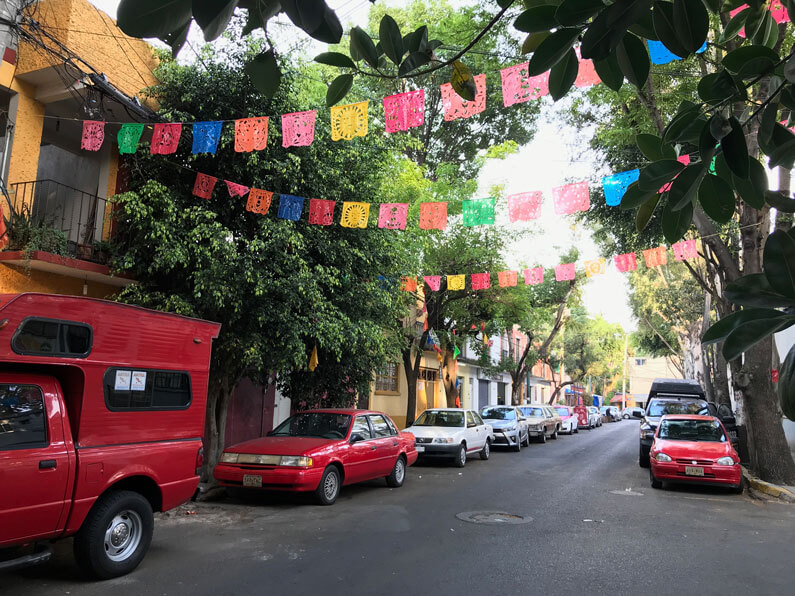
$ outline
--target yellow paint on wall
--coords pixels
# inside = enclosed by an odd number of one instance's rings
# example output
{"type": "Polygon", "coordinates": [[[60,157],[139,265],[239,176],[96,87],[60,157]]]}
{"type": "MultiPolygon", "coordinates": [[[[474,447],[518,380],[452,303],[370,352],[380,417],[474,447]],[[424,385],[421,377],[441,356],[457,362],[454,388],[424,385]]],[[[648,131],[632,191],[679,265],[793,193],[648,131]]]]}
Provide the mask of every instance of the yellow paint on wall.
{"type": "Polygon", "coordinates": [[[15,66],[5,61],[0,60],[0,86],[10,88],[14,75],[15,70],[15,66]]]}
{"type": "Polygon", "coordinates": [[[22,82],[15,78],[11,87],[18,95],[18,101],[13,141],[9,163],[8,185],[16,183],[36,180],[45,109],[43,105],[35,100],[35,89],[31,86],[22,82]]]}
{"type": "MultiPolygon", "coordinates": [[[[27,270],[23,267],[0,264],[0,293],[12,293],[35,292],[83,296],[83,280],[77,278],[58,275],[53,273],[35,270],[27,270]]],[[[119,287],[88,281],[87,285],[88,289],[87,295],[96,298],[109,298],[118,293],[119,287]]]]}

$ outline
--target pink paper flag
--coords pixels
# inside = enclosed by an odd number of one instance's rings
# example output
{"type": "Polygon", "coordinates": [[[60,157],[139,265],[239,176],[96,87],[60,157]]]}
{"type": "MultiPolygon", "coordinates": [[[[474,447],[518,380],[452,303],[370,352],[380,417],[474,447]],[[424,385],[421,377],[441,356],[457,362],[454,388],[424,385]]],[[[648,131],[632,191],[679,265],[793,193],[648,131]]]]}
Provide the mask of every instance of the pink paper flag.
{"type": "Polygon", "coordinates": [[[665,265],[667,264],[667,248],[664,246],[660,246],[655,248],[644,250],[643,254],[646,266],[650,268],[665,265]]]}
{"type": "Polygon", "coordinates": [[[548,71],[540,75],[530,77],[528,74],[528,62],[516,65],[500,70],[504,106],[507,107],[517,103],[521,103],[547,95],[549,91],[548,85],[549,75],[548,71]]]}
{"type": "Polygon", "coordinates": [[[211,198],[212,193],[217,181],[217,177],[210,176],[202,173],[198,173],[195,182],[193,190],[193,195],[208,200],[211,198]]]}
{"type": "Polygon", "coordinates": [[[681,261],[693,259],[698,256],[695,239],[685,241],[681,241],[673,244],[672,247],[676,261],[681,261]]]}
{"type": "Polygon", "coordinates": [[[155,154],[166,155],[175,153],[178,147],[182,128],[182,123],[156,123],[154,127],[152,139],[150,147],[150,154],[155,154]]]}
{"type": "Polygon", "coordinates": [[[544,271],[543,267],[538,267],[534,268],[529,268],[524,270],[523,273],[526,285],[537,285],[543,283],[544,279],[544,271]]]}
{"type": "Polygon", "coordinates": [[[507,197],[508,203],[509,217],[511,222],[522,221],[529,221],[539,218],[543,196],[541,190],[511,195],[507,197]]]}
{"type": "Polygon", "coordinates": [[[397,94],[383,98],[385,125],[385,131],[389,133],[408,130],[408,128],[422,126],[424,122],[425,100],[424,88],[410,92],[397,94]]]}
{"type": "Polygon", "coordinates": [[[242,197],[246,195],[250,190],[250,188],[227,180],[225,180],[230,197],[242,197]]]}
{"type": "Polygon", "coordinates": [[[592,86],[601,82],[601,80],[595,70],[592,60],[588,59],[582,59],[580,49],[576,48],[576,53],[579,60],[578,75],[574,83],[575,87],[581,88],[582,87],[592,86]]]}
{"type": "Polygon", "coordinates": [[[632,252],[615,256],[614,261],[619,272],[625,273],[629,271],[633,271],[637,270],[637,262],[636,253],[632,252]]]}
{"type": "Polygon", "coordinates": [[[406,226],[407,216],[409,204],[403,203],[383,203],[380,205],[378,225],[379,228],[404,230],[406,226]]]}
{"type": "MultiPolygon", "coordinates": [[[[685,154],[677,157],[677,161],[682,164],[686,167],[690,164],[690,154],[685,154]]],[[[670,189],[673,181],[669,182],[662,186],[658,192],[660,194],[666,192],[670,189]]]]}
{"type": "Polygon", "coordinates": [[[316,110],[284,114],[282,116],[282,143],[283,147],[300,146],[308,146],[312,144],[314,137],[315,130],[316,110]]]}
{"type": "Polygon", "coordinates": [[[310,199],[310,204],[308,222],[311,224],[327,226],[331,225],[333,221],[335,204],[335,200],[310,199]]]}
{"type": "Polygon", "coordinates": [[[422,229],[436,229],[445,230],[447,222],[447,202],[432,202],[430,203],[421,203],[420,207],[419,226],[422,229]]]}
{"type": "Polygon", "coordinates": [[[552,189],[553,198],[555,213],[559,215],[564,214],[571,214],[578,211],[587,211],[590,207],[589,185],[587,181],[583,181],[552,189]]]}
{"type": "Polygon", "coordinates": [[[555,267],[556,281],[567,281],[574,280],[576,275],[575,267],[575,263],[570,263],[568,264],[561,264],[555,267]]]}
{"type": "Polygon", "coordinates": [[[490,273],[478,273],[474,274],[471,274],[471,282],[473,290],[479,290],[488,289],[490,286],[490,273]]]}
{"type": "Polygon", "coordinates": [[[425,283],[429,286],[432,291],[439,291],[441,283],[441,276],[437,275],[431,276],[424,276],[425,283]]]}
{"type": "Polygon", "coordinates": [[[498,273],[498,281],[500,287],[512,287],[517,285],[517,271],[502,271],[498,273]]]}
{"type": "Polygon", "coordinates": [[[92,151],[98,151],[102,146],[104,139],[104,132],[105,122],[101,121],[84,121],[83,125],[81,143],[81,149],[92,151]]]}
{"type": "Polygon", "coordinates": [[[486,100],[486,74],[481,74],[474,77],[476,92],[474,100],[470,101],[465,100],[457,94],[450,83],[445,83],[441,85],[441,94],[445,121],[451,121],[460,118],[468,118],[485,110],[486,100]]]}

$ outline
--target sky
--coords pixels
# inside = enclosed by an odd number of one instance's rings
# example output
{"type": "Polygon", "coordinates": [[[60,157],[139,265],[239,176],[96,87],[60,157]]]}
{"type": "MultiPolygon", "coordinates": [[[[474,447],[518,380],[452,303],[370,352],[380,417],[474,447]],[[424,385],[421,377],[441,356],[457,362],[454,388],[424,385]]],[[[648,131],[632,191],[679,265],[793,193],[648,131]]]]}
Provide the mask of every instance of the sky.
{"type": "MultiPolygon", "coordinates": [[[[482,170],[479,185],[483,197],[488,196],[490,188],[495,185],[503,185],[507,194],[539,190],[545,194],[541,217],[526,228],[509,223],[504,213],[502,222],[497,218],[497,224],[517,226],[516,230],[527,229],[531,232],[510,247],[507,259],[510,266],[518,267],[524,264],[540,263],[546,267],[554,266],[560,262],[559,256],[575,245],[580,251],[580,266],[583,260],[601,256],[588,231],[583,225],[573,226],[573,216],[556,216],[553,211],[550,189],[573,181],[594,180],[611,172],[602,169],[597,156],[583,152],[582,142],[588,139],[573,129],[560,125],[555,115],[565,107],[564,100],[554,105],[550,98],[544,98],[542,113],[534,139],[515,154],[503,160],[491,160],[482,170]]],[[[608,322],[621,324],[626,331],[635,330],[637,325],[628,303],[628,286],[624,275],[608,265],[606,274],[588,279],[583,294],[584,303],[590,314],[603,316],[608,322]]],[[[366,25],[370,6],[369,0],[329,0],[329,6],[334,9],[344,24],[366,25]]],[[[120,0],[88,0],[114,18],[120,0]]],[[[196,49],[203,41],[200,30],[194,24],[189,39],[196,49]]],[[[182,59],[191,60],[191,50],[187,48],[180,54],[182,59]]],[[[397,6],[406,3],[400,0],[389,0],[386,4],[397,6]]],[[[505,109],[522,109],[521,104],[505,109]]],[[[280,20],[288,22],[282,14],[280,20]]]]}

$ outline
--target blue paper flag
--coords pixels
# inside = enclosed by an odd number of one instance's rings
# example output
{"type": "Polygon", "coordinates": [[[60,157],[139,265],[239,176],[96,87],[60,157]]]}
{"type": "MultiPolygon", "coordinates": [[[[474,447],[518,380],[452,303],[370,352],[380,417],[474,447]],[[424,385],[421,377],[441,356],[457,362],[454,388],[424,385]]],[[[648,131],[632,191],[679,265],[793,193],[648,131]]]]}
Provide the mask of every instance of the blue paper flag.
{"type": "MultiPolygon", "coordinates": [[[[648,46],[651,62],[656,65],[661,65],[669,63],[673,61],[683,59],[668,50],[662,42],[650,40],[648,42],[648,46]]],[[[702,53],[706,51],[707,45],[705,41],[701,48],[695,53],[702,53]]]]}
{"type": "Polygon", "coordinates": [[[205,153],[215,154],[222,129],[223,121],[216,121],[212,122],[200,122],[194,123],[192,129],[193,135],[192,154],[205,153]]]}
{"type": "Polygon", "coordinates": [[[294,195],[281,194],[280,196],[277,217],[283,219],[294,221],[300,220],[303,211],[304,199],[303,197],[293,196],[294,195]]]}
{"type": "Polygon", "coordinates": [[[623,196],[627,190],[628,186],[639,179],[639,169],[635,169],[623,172],[607,176],[602,178],[603,189],[607,205],[611,206],[615,206],[619,205],[623,196]]]}

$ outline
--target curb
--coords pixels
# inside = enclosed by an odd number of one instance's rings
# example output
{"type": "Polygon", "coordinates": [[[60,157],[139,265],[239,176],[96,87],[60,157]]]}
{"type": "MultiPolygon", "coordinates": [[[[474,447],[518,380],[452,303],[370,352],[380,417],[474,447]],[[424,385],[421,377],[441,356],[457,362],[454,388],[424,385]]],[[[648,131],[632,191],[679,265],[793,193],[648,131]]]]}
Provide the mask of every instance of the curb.
{"type": "Polygon", "coordinates": [[[744,467],[742,469],[744,479],[749,487],[757,491],[784,501],[791,503],[795,503],[795,494],[785,488],[762,480],[754,476],[744,467]]]}

